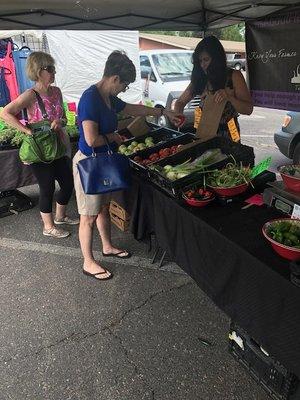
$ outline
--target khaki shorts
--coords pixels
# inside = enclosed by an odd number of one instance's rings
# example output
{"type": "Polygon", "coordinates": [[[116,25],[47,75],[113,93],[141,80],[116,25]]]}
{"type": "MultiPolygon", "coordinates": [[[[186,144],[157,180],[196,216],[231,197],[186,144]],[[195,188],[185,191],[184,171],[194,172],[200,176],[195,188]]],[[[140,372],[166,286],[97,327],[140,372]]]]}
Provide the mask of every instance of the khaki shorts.
{"type": "Polygon", "coordinates": [[[74,186],[76,194],[78,213],[81,215],[94,216],[99,214],[103,206],[108,206],[110,202],[118,192],[108,193],[107,194],[89,195],[84,193],[81,182],[79,172],[77,167],[77,163],[81,160],[87,158],[79,149],[73,159],[73,166],[74,186]]]}

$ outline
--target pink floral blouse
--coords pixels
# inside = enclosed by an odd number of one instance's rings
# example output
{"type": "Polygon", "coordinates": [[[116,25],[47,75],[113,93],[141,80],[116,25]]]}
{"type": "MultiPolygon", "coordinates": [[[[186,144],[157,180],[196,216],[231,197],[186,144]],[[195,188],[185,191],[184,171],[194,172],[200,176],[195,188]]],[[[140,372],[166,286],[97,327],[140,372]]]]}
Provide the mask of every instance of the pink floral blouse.
{"type": "MultiPolygon", "coordinates": [[[[52,121],[56,119],[61,119],[64,115],[63,111],[62,98],[61,92],[59,88],[51,85],[51,94],[49,95],[40,94],[41,97],[45,106],[46,112],[47,112],[49,121],[52,121]]],[[[43,116],[38,104],[37,99],[31,106],[27,108],[28,118],[29,123],[39,122],[39,121],[43,120],[43,116]]]]}

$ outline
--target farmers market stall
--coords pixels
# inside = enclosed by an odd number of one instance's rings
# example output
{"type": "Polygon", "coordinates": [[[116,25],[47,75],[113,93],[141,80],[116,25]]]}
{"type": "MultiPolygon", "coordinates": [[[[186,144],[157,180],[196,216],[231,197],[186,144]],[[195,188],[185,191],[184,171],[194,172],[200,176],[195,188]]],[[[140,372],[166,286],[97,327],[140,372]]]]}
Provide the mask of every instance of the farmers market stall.
{"type": "Polygon", "coordinates": [[[289,262],[279,257],[264,239],[261,230],[265,222],[283,216],[277,210],[263,206],[252,206],[242,210],[245,204],[242,200],[223,206],[215,203],[203,208],[191,207],[169,196],[150,181],[146,182],[142,176],[135,174],[134,185],[135,200],[132,212],[132,231],[136,239],[141,240],[148,239],[150,234],[155,234],[160,245],[180,267],[194,279],[202,290],[228,315],[245,329],[267,351],[298,376],[300,376],[300,343],[299,339],[300,325],[300,290],[290,282],[289,262]]]}

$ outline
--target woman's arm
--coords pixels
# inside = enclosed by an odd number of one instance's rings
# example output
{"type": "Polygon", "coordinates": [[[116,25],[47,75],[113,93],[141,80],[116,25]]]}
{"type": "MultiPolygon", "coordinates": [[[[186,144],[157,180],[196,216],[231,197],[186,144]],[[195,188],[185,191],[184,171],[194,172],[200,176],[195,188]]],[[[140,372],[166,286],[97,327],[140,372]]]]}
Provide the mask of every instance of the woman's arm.
{"type": "Polygon", "coordinates": [[[63,116],[61,117],[63,118],[56,118],[52,121],[51,125],[51,129],[55,130],[53,131],[57,131],[59,130],[67,124],[67,120],[65,111],[63,103],[63,98],[61,90],[57,87],[57,89],[59,93],[59,97],[62,109],[63,116]]]}
{"type": "MultiPolygon", "coordinates": [[[[95,122],[90,120],[86,120],[82,122],[82,125],[86,142],[87,142],[88,146],[93,147],[98,147],[102,146],[106,144],[106,142],[103,136],[99,134],[99,127],[98,123],[95,122]]],[[[115,142],[119,145],[123,142],[122,138],[117,133],[113,132],[113,133],[106,134],[107,139],[108,137],[109,142],[115,142]]]]}
{"type": "Polygon", "coordinates": [[[12,102],[5,106],[0,115],[0,118],[6,122],[9,125],[27,134],[31,134],[32,133],[30,129],[22,124],[20,122],[16,116],[25,108],[28,108],[35,100],[35,95],[32,90],[28,90],[23,93],[16,99],[12,101],[12,102]]]}
{"type": "Polygon", "coordinates": [[[174,110],[175,112],[183,114],[184,108],[187,103],[192,100],[193,96],[192,93],[191,82],[188,86],[176,101],[175,104],[174,110]]]}
{"type": "Polygon", "coordinates": [[[149,107],[142,105],[130,104],[126,103],[126,107],[122,110],[125,114],[133,116],[154,116],[159,117],[163,115],[167,116],[172,123],[177,126],[181,123],[182,123],[181,114],[170,110],[167,110],[163,108],[153,107],[149,107]]]}
{"type": "Polygon", "coordinates": [[[225,99],[231,102],[236,111],[241,114],[250,115],[253,110],[253,104],[252,99],[244,78],[240,71],[234,70],[232,74],[233,90],[227,89],[222,89],[218,90],[215,94],[215,101],[220,102],[225,99]]]}

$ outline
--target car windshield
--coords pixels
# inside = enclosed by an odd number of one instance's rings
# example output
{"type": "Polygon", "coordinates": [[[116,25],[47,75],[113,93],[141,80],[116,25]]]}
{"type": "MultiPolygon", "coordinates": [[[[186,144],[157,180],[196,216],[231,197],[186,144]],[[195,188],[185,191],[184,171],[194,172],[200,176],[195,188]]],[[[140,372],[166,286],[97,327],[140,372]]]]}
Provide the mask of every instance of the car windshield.
{"type": "Polygon", "coordinates": [[[152,55],[153,61],[160,76],[163,81],[168,81],[189,80],[191,76],[192,66],[193,68],[192,59],[192,52],[179,52],[177,53],[164,53],[152,55]]]}
{"type": "Polygon", "coordinates": [[[231,61],[234,60],[234,54],[226,54],[227,61],[231,61]]]}

